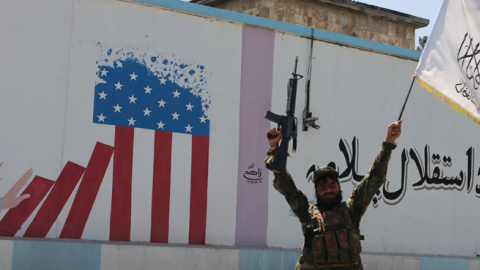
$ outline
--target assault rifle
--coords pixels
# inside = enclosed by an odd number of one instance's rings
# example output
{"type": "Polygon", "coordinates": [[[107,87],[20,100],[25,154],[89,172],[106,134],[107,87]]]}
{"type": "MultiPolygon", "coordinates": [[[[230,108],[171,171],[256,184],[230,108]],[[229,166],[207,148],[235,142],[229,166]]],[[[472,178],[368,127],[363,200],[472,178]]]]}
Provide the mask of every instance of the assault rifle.
{"type": "Polygon", "coordinates": [[[312,27],[311,42],[310,54],[309,61],[309,65],[307,73],[305,93],[305,105],[303,113],[303,123],[302,130],[304,131],[308,131],[308,127],[310,126],[318,130],[320,126],[315,124],[315,121],[318,120],[318,117],[312,117],[312,111],[311,113],[309,108],[310,100],[310,86],[311,78],[312,62],[313,46],[314,36],[313,38],[314,30],[312,27]]]}
{"type": "MultiPolygon", "coordinates": [[[[298,61],[298,55],[295,59],[295,64],[294,71],[288,81],[287,90],[287,99],[286,116],[276,114],[269,111],[265,114],[265,118],[279,125],[279,130],[282,134],[282,140],[280,146],[267,169],[269,169],[275,172],[286,172],[287,155],[293,157],[296,151],[297,123],[297,119],[294,115],[295,111],[296,96],[297,90],[297,83],[299,79],[303,78],[303,76],[296,73],[298,61]],[[288,154],[289,142],[292,138],[293,140],[292,152],[288,154]]],[[[279,135],[272,136],[269,132],[266,136],[270,139],[279,135]]]]}

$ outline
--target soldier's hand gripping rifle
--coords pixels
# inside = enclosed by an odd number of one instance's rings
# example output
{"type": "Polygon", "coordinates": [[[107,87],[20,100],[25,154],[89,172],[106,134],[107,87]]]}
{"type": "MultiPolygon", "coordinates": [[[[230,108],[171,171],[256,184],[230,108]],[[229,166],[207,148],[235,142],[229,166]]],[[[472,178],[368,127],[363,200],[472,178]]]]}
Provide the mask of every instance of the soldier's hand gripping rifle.
{"type": "MultiPolygon", "coordinates": [[[[267,111],[265,118],[279,125],[279,130],[282,134],[282,140],[280,146],[267,169],[269,169],[275,172],[286,172],[287,156],[294,157],[296,149],[297,125],[297,119],[294,115],[295,111],[296,96],[297,90],[297,83],[299,79],[303,78],[303,76],[296,73],[297,69],[298,55],[295,59],[295,64],[294,71],[288,81],[287,90],[287,99],[286,116],[280,115],[267,111]],[[289,142],[293,138],[293,145],[291,154],[288,154],[289,142]]],[[[273,136],[270,134],[266,134],[269,139],[276,137],[277,135],[273,136]]]]}

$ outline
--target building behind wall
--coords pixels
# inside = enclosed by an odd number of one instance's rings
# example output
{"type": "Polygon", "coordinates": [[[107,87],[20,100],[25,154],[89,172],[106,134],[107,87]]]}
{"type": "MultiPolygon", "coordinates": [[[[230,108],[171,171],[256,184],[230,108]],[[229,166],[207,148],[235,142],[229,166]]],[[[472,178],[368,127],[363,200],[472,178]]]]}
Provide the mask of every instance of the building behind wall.
{"type": "Polygon", "coordinates": [[[419,28],[425,27],[429,24],[429,20],[403,13],[363,3],[346,0],[193,0],[191,2],[237,12],[300,25],[342,34],[387,44],[411,49],[415,49],[415,30],[419,28]]]}

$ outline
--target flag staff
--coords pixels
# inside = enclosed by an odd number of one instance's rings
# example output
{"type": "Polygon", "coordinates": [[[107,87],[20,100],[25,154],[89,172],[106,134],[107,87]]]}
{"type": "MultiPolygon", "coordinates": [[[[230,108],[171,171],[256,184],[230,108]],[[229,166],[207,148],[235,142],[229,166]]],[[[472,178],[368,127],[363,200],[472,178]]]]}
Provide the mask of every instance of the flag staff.
{"type": "Polygon", "coordinates": [[[409,90],[403,106],[397,121],[401,120],[402,115],[404,110],[409,97],[411,91],[415,80],[417,78],[414,76],[409,90]]]}

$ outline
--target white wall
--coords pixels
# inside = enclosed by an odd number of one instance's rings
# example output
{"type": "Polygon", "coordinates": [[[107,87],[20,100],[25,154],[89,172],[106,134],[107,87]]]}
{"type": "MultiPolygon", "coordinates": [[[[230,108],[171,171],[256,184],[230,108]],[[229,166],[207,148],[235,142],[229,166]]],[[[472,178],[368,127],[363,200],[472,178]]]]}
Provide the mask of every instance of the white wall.
{"type": "MultiPolygon", "coordinates": [[[[29,167],[35,174],[55,181],[67,160],[86,166],[95,144],[99,141],[113,146],[114,132],[110,126],[93,124],[92,117],[98,45],[137,49],[150,52],[170,54],[204,64],[210,70],[209,92],[211,96],[209,174],[206,244],[232,246],[235,239],[236,214],[237,182],[233,176],[237,175],[239,130],[238,126],[242,47],[242,23],[226,21],[211,17],[198,16],[156,7],[110,0],[40,1],[0,2],[0,26],[2,59],[0,63],[0,123],[1,127],[0,161],[5,163],[0,170],[0,195],[5,194],[29,167]]],[[[397,119],[417,63],[406,59],[316,40],[314,44],[311,102],[313,116],[319,117],[320,130],[299,131],[297,157],[288,159],[288,167],[300,189],[313,199],[313,185],[303,177],[313,163],[323,166],[334,160],[341,172],[347,167],[338,145],[342,138],[350,145],[355,136],[359,140],[358,173],[365,175],[379,149],[388,125],[397,119]]],[[[363,251],[379,252],[476,256],[480,237],[474,230],[480,225],[480,217],[475,214],[478,161],[474,163],[475,181],[471,192],[441,188],[415,190],[411,185],[421,179],[411,157],[408,166],[408,178],[404,196],[397,204],[389,205],[382,198],[376,207],[370,206],[362,221],[361,229],[366,238],[363,251]]],[[[404,114],[403,133],[392,156],[387,177],[389,192],[400,189],[401,150],[416,149],[423,161],[423,149],[428,143],[431,155],[451,156],[452,167],[439,165],[445,176],[457,176],[460,170],[466,173],[467,165],[466,151],[471,147],[478,149],[478,126],[458,113],[453,113],[446,104],[436,101],[432,95],[415,84],[404,114]]],[[[283,114],[285,109],[286,81],[292,71],[295,56],[299,56],[298,73],[306,75],[310,41],[295,34],[277,31],[275,35],[272,112],[283,114]]],[[[300,224],[290,213],[283,197],[270,186],[268,218],[267,243],[268,247],[299,248],[302,243],[300,224]]],[[[131,240],[148,242],[150,233],[151,177],[146,168],[152,159],[137,158],[133,183],[131,240]]],[[[112,180],[112,169],[110,164],[81,239],[108,240],[109,234],[112,180]]],[[[58,238],[72,203],[76,189],[46,237],[58,238]]],[[[296,115],[300,121],[304,102],[304,78],[299,84],[296,115]]],[[[152,134],[139,130],[138,143],[152,138],[152,134]]],[[[346,181],[342,186],[344,198],[350,194],[352,183],[346,181]]],[[[148,144],[136,150],[137,155],[152,154],[148,144]]],[[[21,237],[35,215],[35,211],[16,235],[21,237]]],[[[3,209],[0,218],[8,211],[3,209]]],[[[189,188],[181,185],[177,189],[189,188]]]]}
{"type": "MultiPolygon", "coordinates": [[[[345,139],[349,146],[355,136],[359,141],[358,174],[365,174],[372,163],[385,136],[387,126],[397,119],[407,93],[417,62],[330,44],[315,41],[311,98],[311,110],[321,128],[317,131],[310,128],[308,132],[299,132],[297,156],[289,160],[288,167],[298,186],[310,199],[314,199],[313,185],[305,180],[305,173],[312,164],[323,166],[334,160],[342,173],[346,166],[343,155],[338,147],[340,139],[345,139]]],[[[411,186],[421,179],[414,161],[410,158],[408,165],[407,189],[404,196],[397,204],[389,205],[382,199],[376,208],[370,206],[362,220],[361,229],[366,238],[363,244],[365,251],[380,252],[456,255],[473,256],[479,252],[477,245],[479,238],[474,232],[480,220],[469,208],[478,203],[476,193],[478,163],[474,163],[475,181],[472,189],[468,194],[466,186],[461,190],[449,190],[439,187],[417,190],[411,186]]],[[[397,141],[398,146],[392,155],[387,176],[388,190],[392,192],[400,189],[402,149],[416,149],[423,161],[425,144],[430,146],[430,176],[435,165],[431,162],[431,155],[451,156],[452,167],[439,166],[444,172],[443,176],[458,176],[461,169],[466,174],[468,166],[466,152],[470,147],[479,148],[475,136],[480,128],[467,118],[451,110],[445,103],[438,102],[431,94],[415,84],[402,118],[404,122],[402,137],[397,141]]],[[[281,113],[284,109],[285,79],[291,71],[294,56],[298,55],[303,62],[299,69],[299,74],[306,74],[309,45],[307,40],[289,35],[277,35],[275,66],[274,91],[273,110],[281,113]]],[[[290,216],[284,198],[271,187],[269,210],[269,246],[280,246],[293,247],[301,245],[302,235],[297,219],[290,216]]],[[[304,92],[300,91],[297,97],[297,118],[301,118],[304,92]]],[[[349,181],[342,184],[344,198],[349,195],[353,186],[349,181]]]]}

